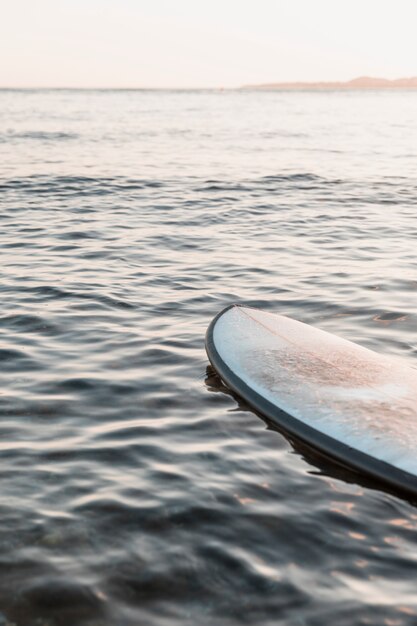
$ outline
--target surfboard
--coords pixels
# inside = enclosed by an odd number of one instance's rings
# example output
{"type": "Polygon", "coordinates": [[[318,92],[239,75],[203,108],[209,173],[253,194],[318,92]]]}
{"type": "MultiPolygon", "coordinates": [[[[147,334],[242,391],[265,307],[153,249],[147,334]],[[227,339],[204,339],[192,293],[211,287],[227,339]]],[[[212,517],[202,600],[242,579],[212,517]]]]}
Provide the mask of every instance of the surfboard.
{"type": "Polygon", "coordinates": [[[206,349],[210,362],[226,385],[245,400],[250,406],[287,434],[306,443],[325,455],[345,465],[385,483],[389,486],[417,496],[417,371],[396,358],[385,356],[325,331],[284,316],[240,305],[231,305],[217,315],[211,323],[206,333],[206,349]]]}

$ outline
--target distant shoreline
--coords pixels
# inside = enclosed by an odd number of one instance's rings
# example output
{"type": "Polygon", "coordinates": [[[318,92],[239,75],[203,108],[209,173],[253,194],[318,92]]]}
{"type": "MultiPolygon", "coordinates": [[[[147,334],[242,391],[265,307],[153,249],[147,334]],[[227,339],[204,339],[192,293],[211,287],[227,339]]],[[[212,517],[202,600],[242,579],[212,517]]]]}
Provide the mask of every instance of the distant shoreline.
{"type": "Polygon", "coordinates": [[[172,91],[185,92],[189,91],[198,92],[229,92],[246,90],[271,91],[361,91],[388,90],[417,90],[417,76],[406,78],[401,78],[392,80],[383,78],[361,77],[345,82],[339,81],[299,82],[284,82],[253,84],[248,84],[241,86],[208,86],[204,87],[180,86],[150,86],[78,86],[70,85],[50,86],[40,85],[24,86],[0,85],[0,92],[11,91],[129,91],[157,92],[172,91]]]}
{"type": "Polygon", "coordinates": [[[289,90],[294,91],[311,90],[320,91],[343,90],[361,91],[370,90],[393,90],[397,89],[402,90],[417,90],[417,77],[403,78],[391,80],[390,79],[367,77],[360,77],[349,81],[343,82],[333,82],[329,81],[313,82],[292,82],[270,83],[246,85],[239,88],[243,90],[289,90]]]}

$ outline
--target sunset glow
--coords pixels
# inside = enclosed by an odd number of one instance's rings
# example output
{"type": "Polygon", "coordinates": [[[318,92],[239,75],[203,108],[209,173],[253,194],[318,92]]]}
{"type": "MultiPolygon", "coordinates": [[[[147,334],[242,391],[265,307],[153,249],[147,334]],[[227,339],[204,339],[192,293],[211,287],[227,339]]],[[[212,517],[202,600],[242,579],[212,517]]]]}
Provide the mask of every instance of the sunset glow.
{"type": "Polygon", "coordinates": [[[414,27],[417,10],[414,0],[384,1],[370,0],[366,1],[295,0],[285,2],[273,0],[230,0],[205,3],[188,0],[120,0],[77,0],[58,2],[51,0],[17,0],[3,2],[0,12],[0,53],[3,60],[0,69],[0,87],[70,86],[75,87],[235,87],[243,84],[288,81],[346,80],[363,75],[397,78],[416,75],[417,46],[414,27]]]}

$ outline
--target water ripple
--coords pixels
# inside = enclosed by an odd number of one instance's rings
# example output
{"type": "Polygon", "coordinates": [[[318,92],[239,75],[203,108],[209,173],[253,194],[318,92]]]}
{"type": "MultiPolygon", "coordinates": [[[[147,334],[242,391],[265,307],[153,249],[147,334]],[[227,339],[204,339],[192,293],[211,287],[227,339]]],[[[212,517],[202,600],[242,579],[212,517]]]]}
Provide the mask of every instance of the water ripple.
{"type": "Polygon", "coordinates": [[[1,556],[0,623],[22,626],[193,625],[281,624],[290,625],[415,624],[417,615],[414,586],[416,503],[405,500],[274,431],[226,388],[207,362],[203,337],[210,319],[230,302],[240,302],[289,315],[415,365],[416,290],[415,217],[417,186],[411,155],[416,129],[410,120],[408,137],[394,121],[414,118],[414,105],[400,94],[386,102],[364,94],[360,112],[345,93],[337,96],[343,125],[331,127],[325,95],[174,92],[0,92],[0,113],[9,121],[0,138],[2,214],[0,343],[1,556]],[[386,135],[371,130],[376,109],[386,122],[386,135]],[[302,113],[292,114],[292,102],[296,98],[302,113]]]}

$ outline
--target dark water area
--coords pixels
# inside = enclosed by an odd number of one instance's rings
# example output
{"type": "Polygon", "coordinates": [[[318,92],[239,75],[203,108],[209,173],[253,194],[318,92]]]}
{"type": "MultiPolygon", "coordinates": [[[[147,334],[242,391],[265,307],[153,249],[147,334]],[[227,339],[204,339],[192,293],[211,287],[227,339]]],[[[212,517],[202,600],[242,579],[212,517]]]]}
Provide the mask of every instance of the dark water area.
{"type": "Polygon", "coordinates": [[[23,626],[195,626],[252,624],[293,626],[416,625],[417,505],[321,458],[270,428],[241,401],[229,393],[207,362],[203,336],[212,317],[231,302],[245,303],[299,319],[417,366],[417,174],[417,93],[298,93],[89,91],[55,91],[0,91],[0,365],[0,624],[23,626]]]}

